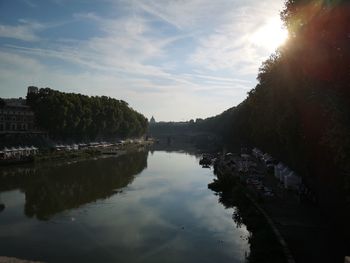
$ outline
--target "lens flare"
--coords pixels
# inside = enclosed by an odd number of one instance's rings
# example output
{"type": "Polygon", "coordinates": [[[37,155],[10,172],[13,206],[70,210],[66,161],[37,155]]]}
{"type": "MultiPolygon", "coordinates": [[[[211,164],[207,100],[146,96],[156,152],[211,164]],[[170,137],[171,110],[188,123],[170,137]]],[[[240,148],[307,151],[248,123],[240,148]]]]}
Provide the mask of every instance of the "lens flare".
{"type": "Polygon", "coordinates": [[[276,18],[272,18],[268,20],[265,24],[261,25],[256,31],[252,33],[250,40],[254,45],[261,47],[266,49],[272,53],[273,52],[280,46],[284,44],[288,37],[288,31],[284,28],[283,27],[282,21],[277,17],[276,18]]]}

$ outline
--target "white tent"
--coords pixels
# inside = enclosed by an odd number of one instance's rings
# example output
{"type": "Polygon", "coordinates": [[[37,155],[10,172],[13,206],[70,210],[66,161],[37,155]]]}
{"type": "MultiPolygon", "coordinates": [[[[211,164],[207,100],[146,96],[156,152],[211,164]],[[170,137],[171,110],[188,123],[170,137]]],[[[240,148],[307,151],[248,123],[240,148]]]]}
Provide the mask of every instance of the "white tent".
{"type": "Polygon", "coordinates": [[[293,171],[288,174],[284,176],[284,187],[287,189],[298,190],[301,184],[301,178],[298,176],[297,176],[293,171]]]}

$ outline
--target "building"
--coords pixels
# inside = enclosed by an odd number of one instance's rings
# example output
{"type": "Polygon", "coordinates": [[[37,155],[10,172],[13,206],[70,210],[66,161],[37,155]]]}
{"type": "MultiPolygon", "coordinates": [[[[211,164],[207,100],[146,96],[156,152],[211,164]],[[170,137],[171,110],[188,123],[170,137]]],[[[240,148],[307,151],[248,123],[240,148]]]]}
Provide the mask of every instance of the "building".
{"type": "Polygon", "coordinates": [[[155,124],[156,122],[154,117],[152,116],[149,122],[151,124],[155,124]]]}
{"type": "Polygon", "coordinates": [[[21,98],[17,99],[3,99],[2,102],[3,102],[0,108],[0,133],[26,133],[35,131],[35,127],[34,122],[35,120],[34,113],[29,106],[26,105],[26,100],[21,98]]]}
{"type": "Polygon", "coordinates": [[[33,86],[29,86],[27,91],[29,95],[31,93],[37,94],[39,91],[38,87],[33,86]]]}

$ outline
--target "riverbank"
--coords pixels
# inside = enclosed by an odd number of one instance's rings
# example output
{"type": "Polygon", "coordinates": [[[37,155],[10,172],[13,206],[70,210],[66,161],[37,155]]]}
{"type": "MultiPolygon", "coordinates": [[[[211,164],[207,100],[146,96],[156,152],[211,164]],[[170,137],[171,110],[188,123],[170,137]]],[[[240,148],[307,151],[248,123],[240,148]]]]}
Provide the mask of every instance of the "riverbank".
{"type": "Polygon", "coordinates": [[[250,246],[250,252],[247,256],[247,261],[251,263],[273,263],[294,262],[292,261],[288,261],[284,252],[284,248],[276,237],[274,231],[270,227],[268,222],[255,205],[252,205],[252,201],[248,192],[239,181],[239,178],[231,176],[227,174],[221,174],[214,182],[208,185],[208,188],[218,193],[220,202],[227,208],[235,208],[235,211],[232,217],[235,222],[238,226],[244,224],[247,228],[247,229],[251,234],[248,239],[250,246]]]}
{"type": "Polygon", "coordinates": [[[81,148],[76,145],[76,147],[54,148],[45,148],[37,149],[36,153],[26,157],[27,158],[18,157],[14,157],[11,159],[5,160],[4,158],[0,166],[19,166],[30,163],[39,163],[57,161],[75,161],[93,158],[100,156],[108,155],[117,156],[124,152],[139,150],[149,146],[153,144],[154,140],[146,140],[148,141],[140,140],[129,140],[121,143],[113,144],[102,144],[89,146],[88,144],[81,148]]]}
{"type": "Polygon", "coordinates": [[[119,153],[137,150],[148,146],[153,144],[153,141],[136,141],[134,142],[126,142],[122,144],[117,145],[113,145],[106,147],[100,147],[84,149],[71,151],[46,151],[42,152],[36,156],[35,155],[34,162],[41,162],[59,160],[76,160],[83,159],[100,156],[105,155],[114,155],[116,156],[121,154],[119,153]]]}
{"type": "Polygon", "coordinates": [[[290,250],[292,256],[297,263],[316,262],[344,262],[344,258],[348,253],[349,248],[345,248],[347,243],[344,239],[328,221],[316,206],[307,200],[302,199],[297,191],[285,189],[261,161],[255,158],[251,157],[247,163],[247,156],[242,157],[237,155],[221,157],[216,163],[215,170],[218,177],[217,182],[225,186],[218,189],[224,192],[230,192],[232,188],[239,186],[251,201],[251,205],[258,207],[260,214],[264,215],[270,223],[272,229],[277,230],[277,239],[280,234],[282,238],[282,246],[285,240],[288,255],[288,250],[290,250]]]}
{"type": "Polygon", "coordinates": [[[297,263],[320,262],[335,262],[343,263],[345,255],[349,254],[349,247],[346,247],[346,241],[339,231],[338,227],[328,222],[329,218],[320,211],[317,206],[309,201],[300,200],[298,194],[291,191],[286,191],[278,185],[271,174],[267,174],[265,182],[275,192],[275,197],[268,200],[264,200],[261,205],[264,210],[272,219],[287,243],[297,263]]]}

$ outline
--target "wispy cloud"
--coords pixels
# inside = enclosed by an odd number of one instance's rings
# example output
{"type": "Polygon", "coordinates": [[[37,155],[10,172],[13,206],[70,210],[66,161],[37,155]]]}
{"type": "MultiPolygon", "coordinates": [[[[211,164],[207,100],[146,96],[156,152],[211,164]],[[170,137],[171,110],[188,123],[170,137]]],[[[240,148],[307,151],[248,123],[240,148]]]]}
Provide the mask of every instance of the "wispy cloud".
{"type": "Polygon", "coordinates": [[[242,83],[251,84],[251,81],[246,80],[244,79],[219,77],[207,75],[197,74],[185,74],[183,75],[195,78],[203,79],[209,81],[224,82],[229,84],[238,83],[242,83]]]}
{"type": "Polygon", "coordinates": [[[243,6],[234,11],[230,20],[216,28],[213,33],[203,37],[199,40],[199,44],[195,52],[189,57],[189,62],[199,67],[203,67],[213,71],[228,69],[243,75],[251,75],[256,74],[261,62],[270,54],[271,50],[265,50],[259,46],[259,43],[254,43],[250,40],[253,33],[272,16],[273,17],[278,16],[280,5],[276,4],[276,1],[267,1],[263,3],[255,3],[254,6],[243,6]],[[270,5],[267,12],[266,5],[270,5]]]}
{"type": "Polygon", "coordinates": [[[0,38],[9,38],[21,40],[26,41],[37,41],[41,38],[36,34],[40,31],[45,27],[41,24],[36,22],[32,22],[24,20],[20,20],[20,24],[18,25],[10,25],[0,24],[0,38]]]}
{"type": "MultiPolygon", "coordinates": [[[[239,1],[235,0],[196,0],[182,1],[105,0],[98,4],[108,6],[108,12],[92,8],[96,3],[91,0],[83,3],[90,8],[75,9],[64,19],[56,16],[49,20],[30,17],[25,20],[21,17],[17,17],[18,24],[0,22],[0,81],[8,86],[6,94],[16,94],[11,91],[28,83],[84,93],[91,95],[106,95],[118,97],[127,101],[138,110],[149,116],[158,112],[157,119],[168,119],[179,120],[214,115],[238,103],[245,98],[247,91],[255,85],[255,76],[260,64],[270,53],[250,41],[251,35],[267,18],[278,15],[278,11],[282,4],[275,0],[269,0],[262,3],[256,0],[239,1]],[[69,23],[69,30],[77,35],[70,34],[68,39],[63,33],[67,28],[59,28],[69,23]],[[85,33],[85,37],[79,38],[81,30],[85,33]],[[94,26],[94,31],[89,32],[89,26],[94,26]],[[22,41],[6,41],[13,39],[22,41]]],[[[62,8],[63,0],[51,0],[57,8],[62,8]]],[[[35,1],[23,0],[29,5],[35,1]]]]}
{"type": "Polygon", "coordinates": [[[36,5],[33,1],[29,0],[23,0],[24,3],[33,8],[37,7],[37,3],[36,5]]]}
{"type": "Polygon", "coordinates": [[[139,8],[178,28],[182,30],[189,30],[198,29],[199,31],[206,30],[216,26],[219,23],[227,19],[227,10],[231,10],[241,4],[240,1],[216,0],[218,1],[204,0],[178,1],[167,0],[161,1],[149,0],[151,1],[134,0],[133,2],[135,8],[139,8]]]}
{"type": "Polygon", "coordinates": [[[53,44],[46,48],[27,47],[23,46],[9,44],[5,45],[7,48],[30,55],[41,57],[49,57],[59,59],[88,69],[104,71],[109,73],[126,74],[134,77],[141,77],[164,78],[173,81],[178,81],[185,82],[185,79],[182,80],[165,71],[161,66],[156,66],[147,62],[165,55],[165,47],[180,37],[178,36],[165,37],[160,39],[147,34],[152,31],[146,20],[139,17],[116,19],[104,19],[92,13],[75,15],[76,18],[91,19],[98,21],[100,27],[106,34],[100,37],[93,37],[86,41],[72,41],[64,42],[60,45],[53,44]]]}

